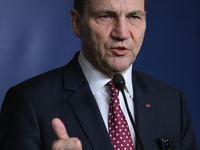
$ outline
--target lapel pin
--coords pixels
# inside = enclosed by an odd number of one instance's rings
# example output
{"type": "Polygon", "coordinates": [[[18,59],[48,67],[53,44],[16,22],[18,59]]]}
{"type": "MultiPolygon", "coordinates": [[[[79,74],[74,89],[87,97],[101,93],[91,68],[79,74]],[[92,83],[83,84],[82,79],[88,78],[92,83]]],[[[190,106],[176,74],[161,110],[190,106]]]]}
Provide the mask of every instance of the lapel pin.
{"type": "Polygon", "coordinates": [[[146,104],[146,107],[149,108],[152,106],[150,104],[146,104]]]}

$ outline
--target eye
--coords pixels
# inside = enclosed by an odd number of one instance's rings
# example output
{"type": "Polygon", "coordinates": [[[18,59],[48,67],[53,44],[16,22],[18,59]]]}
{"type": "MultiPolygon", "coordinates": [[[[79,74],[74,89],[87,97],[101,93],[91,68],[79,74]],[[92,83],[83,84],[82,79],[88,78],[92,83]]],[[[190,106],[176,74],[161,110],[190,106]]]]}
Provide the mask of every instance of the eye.
{"type": "Polygon", "coordinates": [[[140,17],[138,16],[134,16],[136,15],[129,17],[132,19],[140,19],[140,17]]]}
{"type": "Polygon", "coordinates": [[[112,17],[109,15],[104,15],[99,17],[102,19],[110,19],[112,17]]]}
{"type": "Polygon", "coordinates": [[[95,19],[97,23],[97,24],[102,25],[102,26],[107,25],[111,23],[115,20],[115,15],[111,12],[104,12],[102,13],[98,13],[96,19],[95,19]]]}

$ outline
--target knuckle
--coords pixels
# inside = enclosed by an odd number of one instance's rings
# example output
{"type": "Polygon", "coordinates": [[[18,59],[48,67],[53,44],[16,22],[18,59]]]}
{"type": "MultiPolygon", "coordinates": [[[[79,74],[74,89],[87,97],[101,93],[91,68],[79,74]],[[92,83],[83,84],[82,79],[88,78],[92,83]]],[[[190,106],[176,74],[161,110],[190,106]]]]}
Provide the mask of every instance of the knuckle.
{"type": "Polygon", "coordinates": [[[74,143],[79,147],[82,145],[80,140],[78,138],[74,138],[74,143]]]}
{"type": "Polygon", "coordinates": [[[63,150],[63,149],[58,141],[54,141],[52,146],[52,150],[63,150]]]}

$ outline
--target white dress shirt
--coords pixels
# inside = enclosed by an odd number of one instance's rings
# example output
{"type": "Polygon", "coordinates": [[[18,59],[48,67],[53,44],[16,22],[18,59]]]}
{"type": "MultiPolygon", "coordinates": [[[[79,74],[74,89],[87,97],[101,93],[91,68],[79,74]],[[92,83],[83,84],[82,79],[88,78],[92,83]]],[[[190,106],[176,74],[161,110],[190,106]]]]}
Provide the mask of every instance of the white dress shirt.
{"type": "MultiPolygon", "coordinates": [[[[109,88],[108,86],[104,86],[112,79],[109,78],[104,74],[98,70],[86,60],[82,52],[82,50],[79,55],[78,60],[85,76],[88,82],[92,92],[94,96],[100,111],[106,127],[108,132],[108,117],[109,107],[110,101],[109,88]]],[[[133,94],[132,75],[132,65],[123,76],[125,80],[126,83],[125,88],[125,92],[124,90],[127,100],[127,102],[129,106],[129,108],[134,120],[134,107],[133,94]]],[[[135,139],[135,133],[129,117],[128,114],[124,101],[123,97],[121,92],[119,92],[119,96],[118,96],[120,103],[121,108],[125,116],[130,129],[131,135],[133,141],[134,147],[134,149],[136,144],[135,139]]]]}

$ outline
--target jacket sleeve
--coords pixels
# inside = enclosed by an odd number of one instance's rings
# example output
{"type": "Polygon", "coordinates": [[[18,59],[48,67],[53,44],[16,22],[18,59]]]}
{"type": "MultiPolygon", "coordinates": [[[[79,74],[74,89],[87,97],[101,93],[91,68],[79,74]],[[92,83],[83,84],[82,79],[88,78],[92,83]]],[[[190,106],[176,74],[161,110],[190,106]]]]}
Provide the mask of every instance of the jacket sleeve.
{"type": "Polygon", "coordinates": [[[23,90],[18,87],[12,87],[7,93],[3,102],[0,115],[0,149],[3,150],[9,150],[13,149],[18,150],[39,150],[41,146],[40,143],[40,136],[39,129],[36,116],[31,102],[28,96],[23,90]]]}

